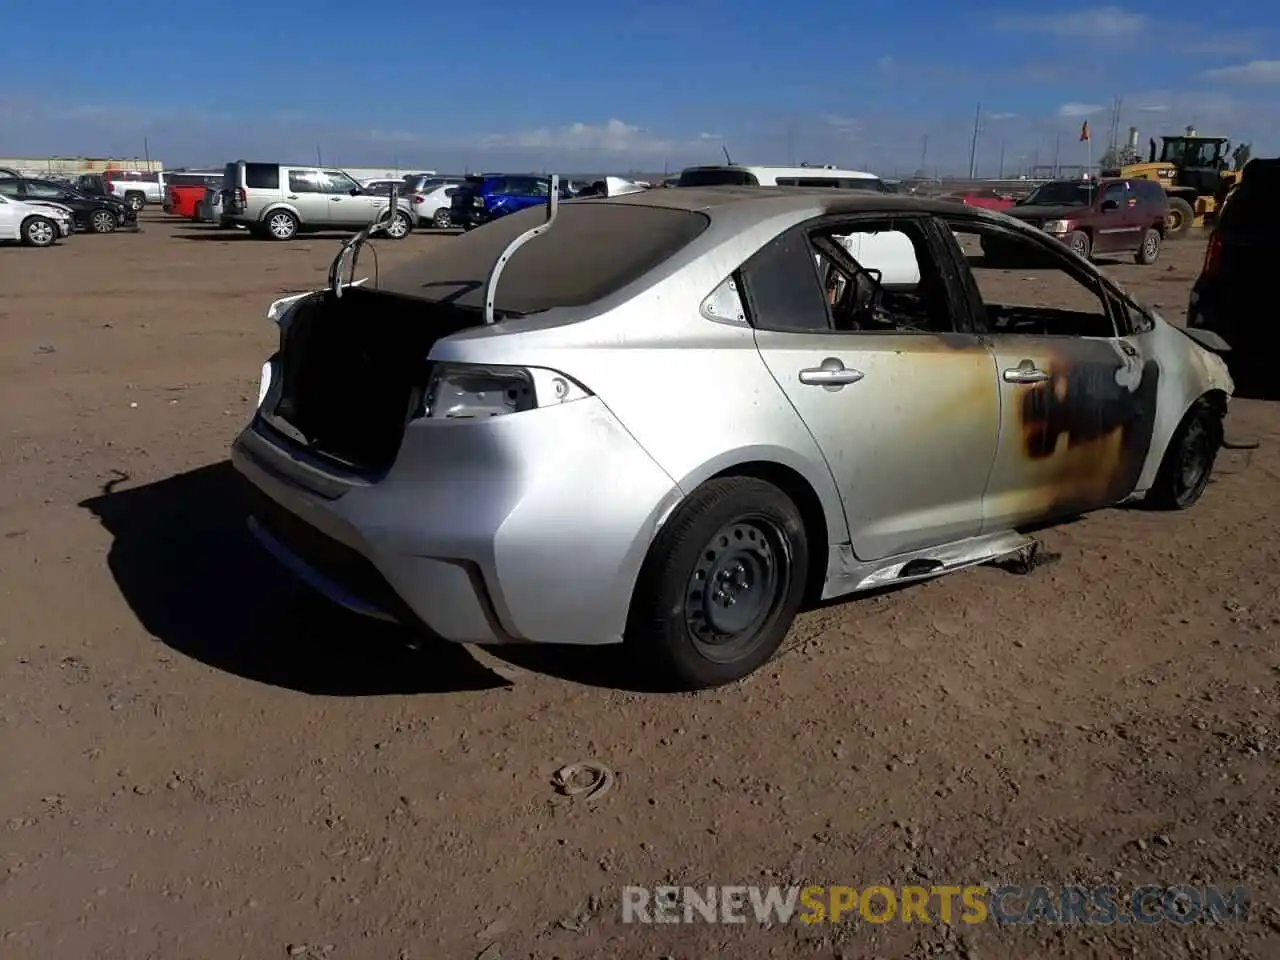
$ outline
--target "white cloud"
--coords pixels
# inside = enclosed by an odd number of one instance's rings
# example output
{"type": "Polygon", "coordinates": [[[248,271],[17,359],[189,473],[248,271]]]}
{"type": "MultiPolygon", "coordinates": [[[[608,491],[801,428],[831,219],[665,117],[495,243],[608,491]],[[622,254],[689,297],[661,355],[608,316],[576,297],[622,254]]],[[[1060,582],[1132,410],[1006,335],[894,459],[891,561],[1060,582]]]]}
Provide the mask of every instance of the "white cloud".
{"type": "Polygon", "coordinates": [[[1207,70],[1204,75],[1211,79],[1230,82],[1256,84],[1273,84],[1280,85],[1280,60],[1255,60],[1242,64],[1207,70]]]}
{"type": "Polygon", "coordinates": [[[1017,15],[1002,17],[997,20],[997,25],[1000,29],[1052,34],[1063,37],[1108,38],[1130,37],[1142,32],[1148,26],[1148,17],[1143,14],[1130,12],[1114,5],[1053,15],[1017,15]]]}
{"type": "Polygon", "coordinates": [[[684,146],[679,141],[654,135],[649,131],[616,119],[611,119],[602,125],[577,122],[558,128],[547,128],[504,134],[490,134],[481,138],[480,146],[485,149],[503,148],[533,150],[548,150],[567,153],[622,154],[632,155],[659,154],[684,146]]]}
{"type": "Polygon", "coordinates": [[[994,112],[986,115],[987,119],[995,121],[1004,120],[1015,118],[1018,114],[1011,112],[994,112]]]}
{"type": "Polygon", "coordinates": [[[1059,117],[1086,117],[1100,112],[1105,108],[1100,105],[1075,102],[1069,102],[1060,106],[1057,112],[1059,117]]]}
{"type": "Polygon", "coordinates": [[[719,141],[723,140],[723,136],[718,133],[700,132],[697,138],[700,141],[719,141]]]}

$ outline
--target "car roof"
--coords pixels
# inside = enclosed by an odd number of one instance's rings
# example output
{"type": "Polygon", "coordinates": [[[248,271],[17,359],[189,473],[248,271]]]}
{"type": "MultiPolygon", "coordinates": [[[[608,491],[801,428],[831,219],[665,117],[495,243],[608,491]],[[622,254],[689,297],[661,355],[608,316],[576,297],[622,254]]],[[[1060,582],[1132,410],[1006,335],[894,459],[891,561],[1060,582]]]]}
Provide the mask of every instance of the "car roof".
{"type": "Polygon", "coordinates": [[[727,164],[711,164],[684,168],[686,171],[703,170],[731,170],[759,174],[765,174],[775,177],[781,176],[790,177],[839,177],[861,179],[881,179],[876,175],[870,172],[830,167],[769,165],[727,164]]]}
{"type": "Polygon", "coordinates": [[[813,187],[737,186],[714,186],[710,187],[684,187],[667,190],[652,190],[608,198],[597,198],[589,202],[644,205],[710,213],[734,206],[747,213],[751,205],[768,206],[771,212],[783,213],[791,211],[801,212],[818,207],[825,214],[868,212],[918,211],[924,213],[954,213],[965,208],[952,201],[936,200],[910,195],[813,187]]]}

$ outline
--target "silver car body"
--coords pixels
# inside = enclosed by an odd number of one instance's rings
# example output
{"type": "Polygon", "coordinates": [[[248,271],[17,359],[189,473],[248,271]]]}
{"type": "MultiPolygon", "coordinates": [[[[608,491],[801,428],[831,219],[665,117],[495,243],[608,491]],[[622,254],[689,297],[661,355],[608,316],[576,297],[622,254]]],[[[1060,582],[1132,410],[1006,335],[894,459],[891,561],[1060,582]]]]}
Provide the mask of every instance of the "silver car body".
{"type": "MultiPolygon", "coordinates": [[[[1225,408],[1233,387],[1222,359],[1147,310],[1057,243],[1003,215],[944,203],[869,192],[756,188],[684,188],[562,204],[557,224],[511,257],[506,282],[531,305],[529,315],[479,322],[484,273],[508,240],[537,223],[542,211],[524,211],[477,230],[392,278],[350,308],[363,326],[375,302],[404,311],[406,336],[421,336],[420,378],[443,377],[464,397],[468,370],[481,379],[520,367],[536,407],[519,413],[455,420],[435,406],[396,434],[396,452],[374,471],[352,469],[318,450],[283,414],[280,356],[265,366],[259,411],[234,444],[232,461],[257,490],[263,508],[255,527],[262,542],[295,572],[339,603],[371,616],[418,620],[448,641],[604,644],[622,639],[639,570],[655,537],[678,504],[711,477],[739,474],[770,478],[802,508],[814,557],[815,592],[827,598],[942,573],[1003,555],[1028,542],[1015,527],[1140,497],[1153,483],[1172,434],[1199,397],[1225,408]],[[1111,338],[1050,337],[1015,341],[1002,334],[794,332],[753,328],[733,280],[736,270],[777,237],[809,223],[892,215],[932,223],[937,238],[952,236],[940,222],[994,224],[1048,250],[1096,283],[1135,326],[1111,338]],[[564,260],[591,272],[624,248],[599,249],[601,236],[620,235],[635,245],[655,210],[708,219],[704,230],[618,288],[573,307],[537,303],[539,273],[564,260]],[[1101,436],[1056,444],[1032,458],[1023,448],[1031,390],[1073,390],[1073,415],[1087,421],[1108,416],[1080,387],[1107,377],[1124,417],[1101,436]],[[1011,382],[1027,356],[1053,375],[1047,384],[1011,382]]],[[[271,306],[285,341],[320,315],[324,300],[301,294],[271,306]]],[[[366,401],[349,393],[353,361],[334,359],[326,408],[337,418],[366,401]]],[[[365,340],[363,348],[403,359],[410,342],[392,347],[365,340]]]]}

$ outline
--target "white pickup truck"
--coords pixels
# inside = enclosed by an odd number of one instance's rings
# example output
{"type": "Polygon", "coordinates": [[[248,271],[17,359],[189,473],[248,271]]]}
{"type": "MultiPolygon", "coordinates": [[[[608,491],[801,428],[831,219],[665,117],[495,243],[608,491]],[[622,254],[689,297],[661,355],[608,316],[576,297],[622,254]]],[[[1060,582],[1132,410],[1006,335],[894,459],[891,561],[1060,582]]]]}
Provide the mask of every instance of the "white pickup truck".
{"type": "Polygon", "coordinates": [[[126,203],[135,211],[140,211],[146,204],[159,204],[163,202],[165,185],[163,172],[149,172],[118,170],[106,170],[102,175],[106,181],[112,194],[126,203]]]}

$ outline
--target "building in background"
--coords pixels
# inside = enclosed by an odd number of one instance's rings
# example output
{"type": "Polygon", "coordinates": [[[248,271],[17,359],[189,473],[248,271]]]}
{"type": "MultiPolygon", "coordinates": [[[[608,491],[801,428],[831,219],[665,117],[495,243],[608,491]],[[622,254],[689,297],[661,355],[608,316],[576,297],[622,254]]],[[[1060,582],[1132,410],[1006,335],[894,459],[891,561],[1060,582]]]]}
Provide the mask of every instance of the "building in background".
{"type": "Polygon", "coordinates": [[[72,176],[87,173],[100,173],[106,170],[116,169],[143,172],[156,172],[164,169],[163,162],[157,159],[88,157],[54,157],[50,158],[0,158],[0,166],[16,169],[26,176],[72,176]]]}

